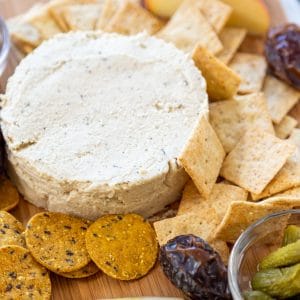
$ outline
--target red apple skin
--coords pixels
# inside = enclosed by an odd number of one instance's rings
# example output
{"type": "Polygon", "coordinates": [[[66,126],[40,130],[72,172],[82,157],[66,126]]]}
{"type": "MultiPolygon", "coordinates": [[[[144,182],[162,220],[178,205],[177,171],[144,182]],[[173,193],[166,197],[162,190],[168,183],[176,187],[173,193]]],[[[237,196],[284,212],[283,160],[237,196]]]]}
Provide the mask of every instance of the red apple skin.
{"type": "Polygon", "coordinates": [[[246,28],[250,34],[255,35],[265,35],[270,26],[270,15],[268,9],[263,0],[221,0],[225,3],[229,5],[233,8],[233,12],[229,20],[228,25],[246,28]]]}
{"type": "Polygon", "coordinates": [[[161,18],[167,19],[171,17],[179,6],[183,1],[184,0],[142,0],[141,2],[143,6],[155,15],[161,18]]]}

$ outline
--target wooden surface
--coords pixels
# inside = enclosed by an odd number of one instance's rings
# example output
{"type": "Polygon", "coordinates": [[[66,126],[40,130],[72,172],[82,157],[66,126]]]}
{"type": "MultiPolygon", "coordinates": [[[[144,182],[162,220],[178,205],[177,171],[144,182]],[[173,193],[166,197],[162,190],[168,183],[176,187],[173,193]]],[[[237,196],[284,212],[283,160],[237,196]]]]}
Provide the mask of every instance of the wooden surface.
{"type": "MultiPolygon", "coordinates": [[[[123,282],[112,279],[100,273],[87,279],[66,279],[52,274],[53,296],[53,300],[67,300],[71,299],[82,300],[88,300],[115,297],[154,296],[181,296],[181,293],[169,283],[158,266],[145,277],[139,280],[131,282],[123,282]]],[[[0,15],[5,18],[11,17],[25,10],[38,1],[32,0],[0,0],[0,15]]],[[[11,212],[19,219],[26,223],[30,216],[39,211],[39,209],[24,201],[21,201],[20,206],[11,212]]],[[[267,2],[272,18],[272,23],[277,24],[284,21],[285,17],[279,5],[278,0],[268,0],[267,2]]],[[[18,57],[12,50],[11,52],[7,68],[0,81],[0,92],[4,91],[7,79],[13,72],[14,68],[18,63],[18,57]]],[[[262,52],[262,44],[260,40],[254,39],[248,39],[242,48],[255,52],[262,52]]],[[[300,105],[293,110],[292,114],[300,120],[300,105]]]]}

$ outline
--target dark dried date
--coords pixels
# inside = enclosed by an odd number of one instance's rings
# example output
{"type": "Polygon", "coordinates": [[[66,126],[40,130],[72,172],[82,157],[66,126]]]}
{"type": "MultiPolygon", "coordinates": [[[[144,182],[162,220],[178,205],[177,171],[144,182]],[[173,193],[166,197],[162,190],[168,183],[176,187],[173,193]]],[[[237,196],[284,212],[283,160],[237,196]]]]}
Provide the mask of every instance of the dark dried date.
{"type": "Polygon", "coordinates": [[[165,245],[160,248],[159,261],[164,272],[174,285],[182,290],[186,295],[192,299],[211,300],[232,299],[228,287],[227,270],[218,253],[213,250],[205,241],[200,238],[193,235],[181,235],[171,240],[165,245]]]}
{"type": "Polygon", "coordinates": [[[285,25],[277,26],[270,29],[266,40],[265,47],[265,53],[271,72],[276,76],[285,81],[289,84],[300,90],[300,27],[295,24],[287,24],[285,25]]]}

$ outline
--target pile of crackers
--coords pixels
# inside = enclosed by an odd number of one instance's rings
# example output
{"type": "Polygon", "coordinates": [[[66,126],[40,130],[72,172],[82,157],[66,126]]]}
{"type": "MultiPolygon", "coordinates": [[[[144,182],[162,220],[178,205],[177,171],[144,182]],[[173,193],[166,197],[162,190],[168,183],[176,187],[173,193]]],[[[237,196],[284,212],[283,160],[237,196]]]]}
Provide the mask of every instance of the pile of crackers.
{"type": "Polygon", "coordinates": [[[51,295],[51,284],[49,270],[61,276],[69,278],[84,278],[93,275],[99,271],[98,267],[92,262],[85,245],[85,238],[86,232],[91,222],[84,220],[61,214],[49,213],[41,213],[34,216],[29,220],[26,230],[23,225],[13,216],[7,212],[0,210],[0,253],[1,257],[0,264],[0,299],[50,299],[51,295]]]}
{"type": "Polygon", "coordinates": [[[300,92],[267,73],[267,64],[263,55],[240,52],[240,47],[248,32],[243,28],[226,27],[226,24],[232,12],[232,8],[218,0],[185,0],[168,22],[161,20],[140,6],[139,1],[121,0],[54,0],[47,3],[36,6],[28,12],[9,21],[10,32],[15,45],[25,53],[29,53],[43,41],[58,33],[73,30],[99,30],[129,35],[144,31],[173,44],[192,58],[206,80],[209,99],[209,116],[202,118],[187,144],[179,161],[191,178],[184,189],[177,216],[154,223],[159,242],[163,244],[176,235],[192,233],[205,239],[214,246],[226,262],[229,254],[228,243],[234,243],[239,236],[252,222],[269,213],[300,206],[300,129],[296,129],[297,121],[288,115],[292,108],[299,102],[300,92]]]}
{"type": "Polygon", "coordinates": [[[139,278],[147,274],[156,263],[158,252],[158,245],[155,232],[150,224],[144,220],[141,216],[133,214],[121,215],[109,215],[101,217],[94,224],[90,221],[59,213],[47,212],[38,213],[29,220],[26,228],[8,212],[0,210],[0,299],[51,299],[51,283],[49,275],[50,271],[58,275],[68,278],[85,278],[95,274],[100,270],[112,278],[123,280],[131,280],[139,278]]]}
{"type": "MultiPolygon", "coordinates": [[[[220,20],[227,20],[229,12],[223,9],[215,20],[205,13],[205,5],[210,6],[216,1],[199,1],[185,0],[158,36],[172,42],[180,48],[188,51],[206,80],[209,99],[209,116],[200,120],[182,154],[179,161],[191,178],[185,187],[176,216],[153,223],[160,243],[164,244],[173,237],[183,234],[194,234],[207,240],[220,254],[225,262],[228,262],[229,252],[228,244],[234,243],[240,235],[251,223],[268,214],[287,209],[300,207],[300,129],[296,128],[298,123],[296,119],[288,115],[300,98],[300,92],[267,73],[267,64],[263,55],[239,52],[240,45],[245,36],[243,29],[237,28],[218,27],[220,20]],[[222,32],[218,36],[223,44],[219,44],[213,35],[207,35],[207,44],[202,41],[184,46],[184,37],[191,37],[193,33],[181,31],[179,26],[188,28],[195,24],[199,10],[211,25],[215,33],[222,32]]],[[[198,32],[194,41],[202,35],[198,32]]]]}
{"type": "Polygon", "coordinates": [[[8,26],[12,40],[17,48],[25,54],[30,53],[45,40],[50,38],[57,34],[72,31],[102,30],[108,32],[117,32],[121,34],[135,34],[139,32],[145,31],[150,34],[154,34],[162,28],[165,22],[157,18],[140,6],[138,0],[132,0],[128,1],[120,0],[53,0],[45,3],[40,3],[34,6],[24,14],[8,20],[8,26]]]}

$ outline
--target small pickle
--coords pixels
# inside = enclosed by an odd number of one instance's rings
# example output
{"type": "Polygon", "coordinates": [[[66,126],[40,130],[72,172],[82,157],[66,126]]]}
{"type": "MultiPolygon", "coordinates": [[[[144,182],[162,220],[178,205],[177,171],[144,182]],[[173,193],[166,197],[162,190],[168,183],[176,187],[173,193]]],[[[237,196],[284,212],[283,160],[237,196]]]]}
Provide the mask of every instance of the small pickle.
{"type": "Polygon", "coordinates": [[[285,246],[289,244],[293,243],[299,240],[300,240],[300,227],[295,225],[290,225],[285,229],[283,241],[283,246],[285,246]]]}
{"type": "Polygon", "coordinates": [[[300,293],[300,263],[290,267],[279,269],[280,268],[262,270],[255,274],[252,280],[251,284],[253,289],[261,291],[268,294],[273,297],[281,299],[292,297],[300,293]]]}
{"type": "Polygon", "coordinates": [[[275,268],[279,267],[290,266],[290,265],[300,263],[300,240],[297,240],[299,241],[287,245],[278,249],[267,256],[263,259],[259,266],[261,270],[263,270],[269,268],[275,268]]]}
{"type": "Polygon", "coordinates": [[[244,296],[245,300],[272,300],[275,298],[273,298],[267,294],[263,292],[259,291],[248,291],[244,293],[244,296]]]}

